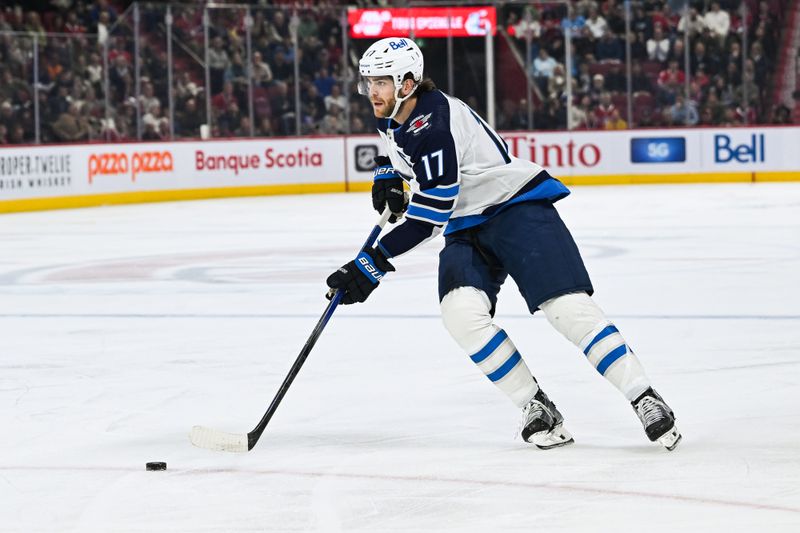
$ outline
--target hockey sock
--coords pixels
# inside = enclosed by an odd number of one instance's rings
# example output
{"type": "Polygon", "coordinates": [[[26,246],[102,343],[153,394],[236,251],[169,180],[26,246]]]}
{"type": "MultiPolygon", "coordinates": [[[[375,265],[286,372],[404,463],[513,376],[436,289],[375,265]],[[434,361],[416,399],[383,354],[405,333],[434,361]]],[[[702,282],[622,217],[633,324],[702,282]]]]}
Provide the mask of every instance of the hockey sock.
{"type": "Polygon", "coordinates": [[[589,362],[631,402],[650,387],[650,383],[638,358],[630,348],[614,324],[607,319],[602,311],[585,292],[564,295],[547,301],[540,306],[554,328],[581,349],[589,362]]]}
{"type": "Polygon", "coordinates": [[[492,322],[489,299],[484,292],[472,287],[461,287],[449,292],[441,302],[442,315],[445,326],[456,341],[483,373],[520,408],[525,407],[538,390],[538,385],[507,333],[492,322]]]}

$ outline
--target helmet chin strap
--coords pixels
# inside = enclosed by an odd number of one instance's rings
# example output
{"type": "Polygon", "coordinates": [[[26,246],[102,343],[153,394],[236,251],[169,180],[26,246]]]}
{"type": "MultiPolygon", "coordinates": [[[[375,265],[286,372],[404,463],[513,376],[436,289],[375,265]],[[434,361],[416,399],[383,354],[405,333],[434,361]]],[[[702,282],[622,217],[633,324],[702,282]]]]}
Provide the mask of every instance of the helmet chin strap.
{"type": "MultiPolygon", "coordinates": [[[[395,96],[396,102],[393,110],[391,114],[386,118],[394,119],[400,108],[403,102],[409,98],[414,94],[413,88],[408,95],[404,97],[399,97],[402,86],[397,86],[396,89],[395,96]]],[[[416,89],[416,83],[414,87],[416,89]]]]}

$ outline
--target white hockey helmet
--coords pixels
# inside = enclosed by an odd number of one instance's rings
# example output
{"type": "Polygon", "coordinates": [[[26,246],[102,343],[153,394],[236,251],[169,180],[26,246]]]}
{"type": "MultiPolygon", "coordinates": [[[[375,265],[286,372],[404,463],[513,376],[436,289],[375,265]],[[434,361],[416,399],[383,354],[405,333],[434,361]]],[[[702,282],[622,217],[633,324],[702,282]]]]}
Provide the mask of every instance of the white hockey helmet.
{"type": "Polygon", "coordinates": [[[359,62],[359,72],[361,77],[359,83],[359,94],[368,95],[367,77],[377,77],[390,76],[394,82],[396,103],[393,111],[389,118],[394,117],[403,101],[409,97],[413,92],[403,98],[399,96],[403,81],[409,72],[416,86],[421,82],[423,77],[424,61],[422,53],[416,44],[410,38],[383,38],[372,44],[362,56],[359,62]]]}

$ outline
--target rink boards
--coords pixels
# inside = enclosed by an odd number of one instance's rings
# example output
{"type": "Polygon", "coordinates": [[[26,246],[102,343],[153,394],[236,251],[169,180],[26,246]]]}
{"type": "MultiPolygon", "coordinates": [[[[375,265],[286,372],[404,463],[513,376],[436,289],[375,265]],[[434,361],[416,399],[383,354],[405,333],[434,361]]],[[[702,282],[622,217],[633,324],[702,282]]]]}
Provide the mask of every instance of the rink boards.
{"type": "MultiPolygon", "coordinates": [[[[143,202],[222,197],[356,191],[369,190],[373,157],[381,151],[377,135],[291,137],[287,138],[141,143],[21,146],[0,147],[0,212],[9,212],[143,202]]],[[[800,127],[750,128],[551,132],[504,132],[502,149],[516,156],[539,163],[568,185],[781,181],[800,180],[800,127]]]]}

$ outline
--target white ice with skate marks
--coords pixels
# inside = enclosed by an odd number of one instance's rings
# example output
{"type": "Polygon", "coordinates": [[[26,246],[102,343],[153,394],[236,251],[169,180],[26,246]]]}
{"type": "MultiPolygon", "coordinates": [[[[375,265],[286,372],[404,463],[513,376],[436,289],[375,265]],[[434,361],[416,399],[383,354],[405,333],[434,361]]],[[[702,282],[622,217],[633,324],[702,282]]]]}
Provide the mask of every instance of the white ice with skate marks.
{"type": "Polygon", "coordinates": [[[497,318],[561,412],[576,444],[544,452],[511,437],[520,414],[461,353],[440,322],[436,292],[437,241],[403,259],[365,305],[338,309],[254,451],[238,455],[192,448],[186,435],[194,424],[245,434],[259,420],[324,308],[324,277],[354,255],[376,218],[364,194],[221,200],[9,215],[0,217],[0,427],[0,532],[74,531],[157,532],[282,531],[523,531],[800,531],[800,305],[800,184],[578,188],[558,206],[584,253],[601,305],[639,355],[655,385],[676,413],[683,440],[673,453],[647,440],[631,407],[540,315],[531,319],[511,281],[501,293],[497,318]],[[167,461],[166,472],[145,472],[146,461],[167,461]]]}

